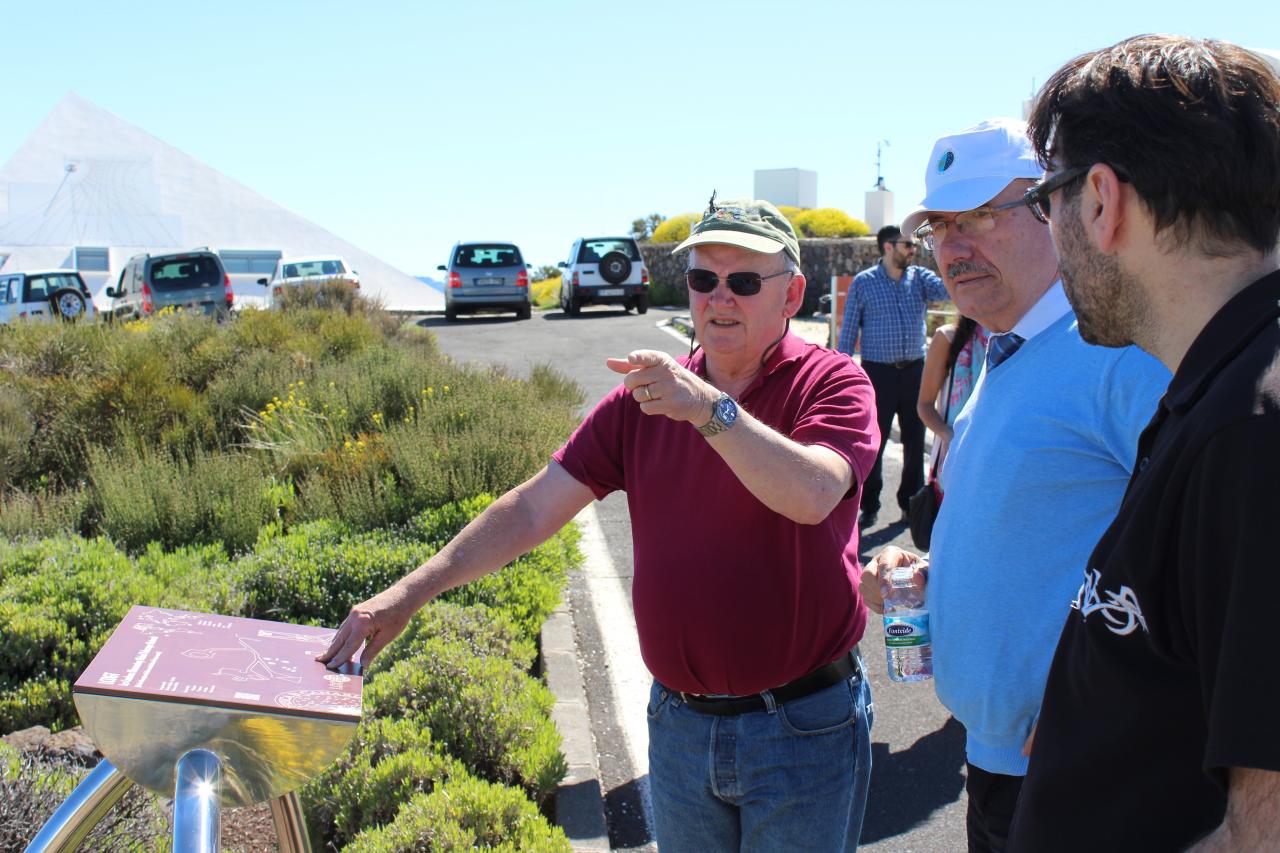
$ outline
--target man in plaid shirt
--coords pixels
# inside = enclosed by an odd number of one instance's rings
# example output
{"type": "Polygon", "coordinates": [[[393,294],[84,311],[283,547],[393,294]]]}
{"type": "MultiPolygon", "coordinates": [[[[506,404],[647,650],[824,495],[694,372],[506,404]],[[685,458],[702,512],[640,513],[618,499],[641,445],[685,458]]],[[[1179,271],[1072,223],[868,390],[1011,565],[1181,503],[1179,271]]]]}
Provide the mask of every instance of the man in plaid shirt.
{"type": "Polygon", "coordinates": [[[856,275],[847,296],[838,349],[852,356],[861,338],[861,365],[874,386],[881,441],[879,453],[862,491],[860,525],[866,529],[875,523],[880,506],[883,454],[896,413],[905,457],[897,499],[905,521],[909,498],[923,486],[924,426],[916,411],[926,348],[925,321],[926,303],[950,300],[940,277],[927,268],[910,264],[916,254],[916,242],[893,225],[881,228],[876,237],[882,255],[878,264],[856,275]]]}

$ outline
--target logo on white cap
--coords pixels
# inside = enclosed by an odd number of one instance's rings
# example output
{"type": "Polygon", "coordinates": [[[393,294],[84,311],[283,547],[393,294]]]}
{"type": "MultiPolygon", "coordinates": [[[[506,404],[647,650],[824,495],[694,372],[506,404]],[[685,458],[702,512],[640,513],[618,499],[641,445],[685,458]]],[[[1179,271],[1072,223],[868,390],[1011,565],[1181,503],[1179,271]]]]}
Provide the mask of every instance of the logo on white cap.
{"type": "Polygon", "coordinates": [[[940,175],[952,166],[955,160],[955,156],[953,151],[948,149],[939,160],[937,166],[937,170],[940,175]]]}

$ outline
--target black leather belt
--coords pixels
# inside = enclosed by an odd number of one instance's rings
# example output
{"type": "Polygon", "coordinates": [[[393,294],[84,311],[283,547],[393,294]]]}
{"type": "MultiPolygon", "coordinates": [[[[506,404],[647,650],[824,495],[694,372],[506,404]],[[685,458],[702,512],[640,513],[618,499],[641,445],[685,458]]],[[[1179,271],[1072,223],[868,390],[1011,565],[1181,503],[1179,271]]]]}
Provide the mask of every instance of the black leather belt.
{"type": "MultiPolygon", "coordinates": [[[[856,675],[862,677],[857,658],[857,646],[835,661],[793,681],[768,691],[775,706],[804,697],[856,675]]],[[[736,715],[766,710],[768,706],[763,693],[743,696],[718,697],[676,692],[691,709],[704,713],[721,716],[736,715]]]]}
{"type": "Polygon", "coordinates": [[[919,358],[895,362],[885,362],[871,361],[864,358],[862,363],[868,363],[900,370],[916,365],[924,361],[924,358],[919,358]]]}

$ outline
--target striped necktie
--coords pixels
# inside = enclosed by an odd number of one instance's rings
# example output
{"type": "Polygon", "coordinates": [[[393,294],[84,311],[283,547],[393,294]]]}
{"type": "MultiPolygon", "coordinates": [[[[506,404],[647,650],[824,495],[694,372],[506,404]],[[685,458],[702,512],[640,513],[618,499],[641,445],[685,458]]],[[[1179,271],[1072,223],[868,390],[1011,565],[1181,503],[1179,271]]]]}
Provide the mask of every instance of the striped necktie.
{"type": "Polygon", "coordinates": [[[989,339],[987,349],[987,371],[993,370],[999,365],[1013,355],[1026,340],[1022,337],[1013,333],[994,335],[989,339]]]}

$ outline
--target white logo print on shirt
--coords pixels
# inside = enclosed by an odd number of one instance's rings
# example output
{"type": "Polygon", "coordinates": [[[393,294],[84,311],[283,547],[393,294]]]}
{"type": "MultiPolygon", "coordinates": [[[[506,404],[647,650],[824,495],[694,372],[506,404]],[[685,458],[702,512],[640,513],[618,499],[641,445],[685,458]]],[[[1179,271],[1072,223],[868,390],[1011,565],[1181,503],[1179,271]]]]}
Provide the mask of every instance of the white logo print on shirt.
{"type": "Polygon", "coordinates": [[[1083,618],[1087,619],[1090,614],[1101,610],[1107,628],[1117,635],[1126,636],[1140,626],[1144,631],[1148,630],[1145,620],[1135,594],[1129,587],[1121,585],[1119,593],[1103,591],[1107,599],[1104,603],[1097,588],[1102,576],[1098,570],[1086,572],[1084,582],[1080,588],[1077,597],[1072,603],[1072,608],[1080,610],[1083,618]]]}

